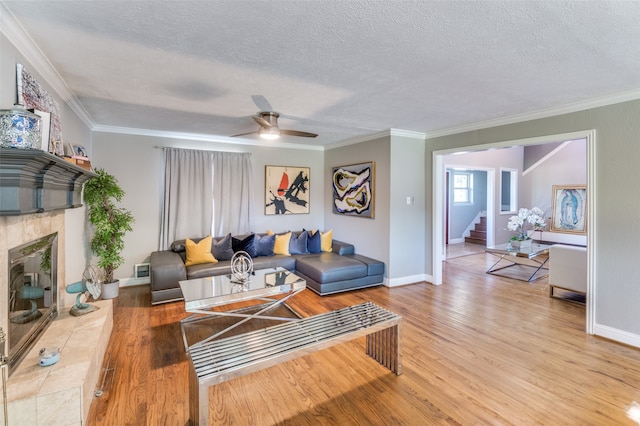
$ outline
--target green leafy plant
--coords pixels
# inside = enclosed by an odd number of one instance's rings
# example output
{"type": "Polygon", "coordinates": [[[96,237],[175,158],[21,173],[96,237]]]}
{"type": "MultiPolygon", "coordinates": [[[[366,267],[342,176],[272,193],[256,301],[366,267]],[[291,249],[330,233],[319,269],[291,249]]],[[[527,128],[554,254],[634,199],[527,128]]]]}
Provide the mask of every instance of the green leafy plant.
{"type": "Polygon", "coordinates": [[[132,231],[132,224],[136,221],[129,211],[116,207],[116,202],[120,202],[125,194],[114,177],[102,169],[95,169],[97,176],[90,179],[84,184],[84,200],[88,208],[88,214],[89,220],[94,226],[91,248],[98,258],[97,266],[103,271],[106,284],[114,281],[113,274],[116,269],[124,263],[124,259],[121,254],[124,248],[124,236],[127,232],[132,231]]]}

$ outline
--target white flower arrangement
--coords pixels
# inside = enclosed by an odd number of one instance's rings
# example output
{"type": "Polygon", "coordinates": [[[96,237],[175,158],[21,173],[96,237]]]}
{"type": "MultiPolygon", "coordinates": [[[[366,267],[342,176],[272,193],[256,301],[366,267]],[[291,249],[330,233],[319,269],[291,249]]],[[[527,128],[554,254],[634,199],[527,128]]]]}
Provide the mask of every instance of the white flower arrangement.
{"type": "Polygon", "coordinates": [[[545,226],[544,215],[543,211],[537,207],[533,207],[531,210],[524,208],[519,209],[518,215],[511,216],[507,226],[510,231],[515,231],[517,234],[510,240],[522,241],[529,239],[528,231],[531,230],[541,229],[545,226]]]}

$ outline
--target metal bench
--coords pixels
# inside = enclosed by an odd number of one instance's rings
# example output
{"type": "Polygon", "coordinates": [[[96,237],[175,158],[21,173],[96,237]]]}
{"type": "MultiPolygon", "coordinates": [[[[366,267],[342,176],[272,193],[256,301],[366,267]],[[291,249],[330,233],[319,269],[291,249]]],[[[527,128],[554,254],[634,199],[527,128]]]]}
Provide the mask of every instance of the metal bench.
{"type": "Polygon", "coordinates": [[[366,353],[398,376],[402,373],[400,331],[401,317],[370,302],[361,304],[326,313],[321,314],[217,340],[190,349],[191,364],[189,382],[191,423],[197,425],[207,425],[209,418],[209,387],[307,354],[361,337],[366,335],[366,353]]]}

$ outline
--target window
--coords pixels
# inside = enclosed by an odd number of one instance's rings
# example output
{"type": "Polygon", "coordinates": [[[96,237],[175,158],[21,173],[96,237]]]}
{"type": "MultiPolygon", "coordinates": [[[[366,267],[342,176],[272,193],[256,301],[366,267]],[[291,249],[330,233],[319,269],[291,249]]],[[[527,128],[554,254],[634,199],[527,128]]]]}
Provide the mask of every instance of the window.
{"type": "Polygon", "coordinates": [[[507,169],[501,168],[500,183],[500,191],[501,196],[500,209],[500,214],[512,214],[516,212],[517,208],[517,183],[518,171],[515,169],[507,169]]]}
{"type": "Polygon", "coordinates": [[[468,204],[473,203],[473,174],[469,172],[460,172],[456,171],[453,175],[453,199],[454,203],[459,204],[468,204]]]}

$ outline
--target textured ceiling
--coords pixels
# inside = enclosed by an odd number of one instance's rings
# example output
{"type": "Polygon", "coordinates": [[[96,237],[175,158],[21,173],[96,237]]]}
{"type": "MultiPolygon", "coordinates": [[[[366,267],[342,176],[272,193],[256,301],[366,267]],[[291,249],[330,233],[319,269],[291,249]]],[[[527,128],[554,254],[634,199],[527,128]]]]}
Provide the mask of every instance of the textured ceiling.
{"type": "Polygon", "coordinates": [[[258,129],[250,115],[270,108],[283,114],[279,127],[318,133],[318,139],[287,137],[286,142],[325,145],[391,128],[428,133],[640,90],[640,2],[515,1],[77,1],[3,1],[53,66],[96,125],[227,136],[258,129]]]}

